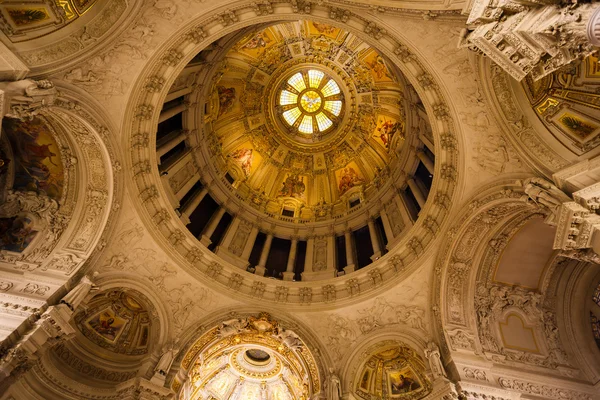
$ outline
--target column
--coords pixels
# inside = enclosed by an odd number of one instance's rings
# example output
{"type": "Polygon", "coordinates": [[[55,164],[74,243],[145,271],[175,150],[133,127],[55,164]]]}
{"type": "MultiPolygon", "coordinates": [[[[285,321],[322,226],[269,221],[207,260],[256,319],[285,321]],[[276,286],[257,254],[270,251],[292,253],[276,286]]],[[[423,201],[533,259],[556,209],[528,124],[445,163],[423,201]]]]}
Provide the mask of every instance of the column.
{"type": "Polygon", "coordinates": [[[374,253],[370,258],[374,261],[381,257],[381,246],[377,229],[373,218],[369,218],[367,222],[371,241],[374,253]]]}
{"type": "Polygon", "coordinates": [[[255,243],[257,235],[258,235],[259,231],[258,226],[254,225],[253,225],[245,246],[241,256],[241,258],[247,261],[248,261],[255,243]]]}
{"type": "Polygon", "coordinates": [[[419,205],[421,209],[425,206],[426,199],[421,189],[417,184],[413,177],[411,177],[407,179],[407,183],[419,205]]]}
{"type": "Polygon", "coordinates": [[[427,169],[432,176],[434,172],[434,164],[432,160],[429,157],[422,149],[417,149],[416,154],[419,159],[427,169]]]}
{"type": "Polygon", "coordinates": [[[208,192],[208,188],[204,187],[197,193],[186,203],[181,211],[181,215],[180,218],[182,222],[186,225],[190,223],[190,217],[191,215],[199,205],[208,192]]]}
{"type": "Polygon", "coordinates": [[[345,246],[346,258],[347,266],[343,268],[347,275],[355,270],[355,262],[354,251],[352,231],[349,229],[344,232],[345,238],[345,246]]]}
{"type": "Polygon", "coordinates": [[[168,134],[165,138],[161,139],[157,145],[157,150],[156,148],[158,162],[160,166],[160,158],[184,140],[186,139],[187,135],[187,130],[177,130],[168,134]]]}
{"type": "Polygon", "coordinates": [[[420,133],[419,135],[419,139],[434,155],[435,153],[435,147],[433,143],[430,140],[424,133],[420,133]]]}
{"type": "Polygon", "coordinates": [[[380,216],[382,221],[385,233],[388,243],[392,242],[394,238],[393,230],[386,211],[383,207],[380,212],[380,216]]]}
{"type": "Polygon", "coordinates": [[[265,266],[269,255],[273,237],[272,233],[268,233],[266,239],[265,243],[262,250],[260,259],[258,264],[256,267],[255,275],[264,276],[266,270],[265,266]]]}
{"type": "Polygon", "coordinates": [[[236,246],[240,246],[240,248],[234,250],[231,246],[239,233],[243,234],[247,233],[248,235],[245,239],[247,241],[251,231],[248,230],[250,224],[243,219],[236,215],[233,219],[219,245],[215,249],[215,253],[225,260],[245,271],[249,265],[248,259],[241,258],[242,252],[245,248],[246,243],[235,244],[236,246]],[[242,249],[241,246],[245,246],[242,249]]]}
{"type": "Polygon", "coordinates": [[[326,271],[330,273],[333,277],[337,277],[336,258],[336,244],[335,239],[336,239],[334,231],[333,232],[333,228],[331,234],[327,238],[327,264],[326,271]]]}
{"type": "Polygon", "coordinates": [[[400,195],[401,194],[396,194],[393,199],[393,200],[396,204],[396,206],[400,213],[402,217],[402,219],[405,225],[409,228],[414,224],[409,213],[408,212],[404,203],[400,195]]]}
{"type": "Polygon", "coordinates": [[[294,269],[296,258],[297,252],[298,238],[292,238],[290,251],[286,268],[286,270],[283,274],[283,279],[287,281],[292,281],[294,276],[294,269]]]}
{"type": "Polygon", "coordinates": [[[190,85],[176,91],[169,93],[165,99],[165,103],[174,100],[179,97],[184,96],[191,93],[194,89],[194,86],[190,85]]]}
{"type": "Polygon", "coordinates": [[[200,175],[196,172],[182,187],[175,195],[178,201],[181,201],[185,196],[194,186],[200,179],[200,175]]]}
{"type": "Polygon", "coordinates": [[[305,273],[312,273],[313,271],[314,257],[314,241],[315,241],[314,237],[308,237],[307,240],[307,244],[305,261],[305,265],[303,274],[303,278],[305,273]]]}
{"type": "Polygon", "coordinates": [[[211,219],[208,225],[204,230],[200,239],[201,243],[208,247],[212,243],[210,238],[214,232],[218,225],[225,212],[226,211],[224,207],[219,207],[215,214],[211,219]]]}
{"type": "Polygon", "coordinates": [[[164,111],[162,111],[159,117],[159,123],[163,122],[176,115],[188,109],[188,102],[184,102],[174,107],[168,109],[164,111]]]}

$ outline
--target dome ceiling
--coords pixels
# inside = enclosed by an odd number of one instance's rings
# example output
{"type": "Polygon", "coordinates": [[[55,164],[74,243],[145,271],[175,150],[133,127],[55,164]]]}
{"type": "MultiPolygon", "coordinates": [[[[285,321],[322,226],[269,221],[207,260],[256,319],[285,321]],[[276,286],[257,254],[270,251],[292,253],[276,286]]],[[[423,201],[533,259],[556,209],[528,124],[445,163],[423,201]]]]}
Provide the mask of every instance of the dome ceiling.
{"type": "Polygon", "coordinates": [[[142,355],[147,353],[149,345],[152,341],[153,329],[152,322],[149,311],[150,307],[144,305],[150,303],[142,294],[132,291],[125,292],[118,290],[112,290],[108,292],[96,295],[88,304],[87,308],[77,313],[74,318],[78,328],[83,335],[93,343],[105,349],[116,353],[128,355],[142,355]]]}
{"type": "Polygon", "coordinates": [[[523,83],[527,98],[541,121],[557,140],[576,154],[580,155],[592,150],[600,143],[600,87],[600,64],[597,56],[589,56],[577,65],[571,65],[544,77],[536,82],[529,77],[523,83]]]}
{"type": "Polygon", "coordinates": [[[355,393],[357,397],[365,400],[380,399],[418,399],[424,397],[431,389],[431,384],[428,379],[423,373],[425,367],[422,360],[413,349],[401,345],[388,343],[370,356],[359,371],[356,384],[355,393]]]}
{"type": "Polygon", "coordinates": [[[405,98],[405,82],[377,51],[354,35],[334,26],[312,21],[298,21],[282,23],[248,33],[227,52],[212,93],[208,116],[210,149],[218,169],[229,174],[239,197],[247,198],[252,206],[265,208],[267,213],[278,214],[284,209],[289,209],[289,216],[309,220],[324,215],[328,209],[342,203],[349,199],[367,197],[374,180],[381,172],[394,167],[402,149],[406,133],[405,98]]]}
{"type": "Polygon", "coordinates": [[[262,312],[258,317],[240,318],[224,321],[217,327],[210,330],[196,342],[198,347],[192,346],[190,351],[199,351],[194,357],[194,361],[187,372],[189,376],[189,398],[194,400],[211,399],[219,400],[234,399],[244,400],[249,399],[278,400],[305,400],[309,399],[311,384],[313,390],[318,391],[318,385],[313,376],[316,372],[315,365],[311,363],[312,357],[302,340],[292,331],[283,327],[268,314],[262,312]]]}

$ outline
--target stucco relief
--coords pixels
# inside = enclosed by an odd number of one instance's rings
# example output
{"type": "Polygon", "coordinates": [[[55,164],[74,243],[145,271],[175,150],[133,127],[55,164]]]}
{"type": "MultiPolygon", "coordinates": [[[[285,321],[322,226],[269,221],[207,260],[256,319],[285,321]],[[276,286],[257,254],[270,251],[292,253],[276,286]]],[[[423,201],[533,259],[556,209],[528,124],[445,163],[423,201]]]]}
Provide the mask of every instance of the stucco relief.
{"type": "Polygon", "coordinates": [[[315,331],[322,335],[328,350],[334,360],[342,360],[353,347],[353,344],[358,343],[365,336],[385,328],[395,327],[415,332],[420,335],[429,336],[429,326],[428,317],[424,305],[428,296],[426,271],[422,270],[414,276],[410,278],[410,282],[404,286],[402,293],[387,293],[357,307],[348,307],[332,312],[327,312],[316,314],[302,314],[303,319],[315,321],[314,326],[315,331]]]}
{"type": "MultiPolygon", "coordinates": [[[[211,311],[216,305],[223,306],[236,302],[218,295],[212,290],[197,282],[170,261],[161,250],[156,248],[153,240],[137,218],[128,217],[119,221],[114,234],[114,241],[109,244],[107,252],[94,268],[100,273],[118,271],[136,275],[143,279],[152,287],[156,289],[159,296],[168,305],[174,328],[180,331],[203,315],[211,311]]],[[[126,211],[131,205],[127,202],[122,206],[126,211]]],[[[122,215],[128,215],[125,211],[122,215]]]]}

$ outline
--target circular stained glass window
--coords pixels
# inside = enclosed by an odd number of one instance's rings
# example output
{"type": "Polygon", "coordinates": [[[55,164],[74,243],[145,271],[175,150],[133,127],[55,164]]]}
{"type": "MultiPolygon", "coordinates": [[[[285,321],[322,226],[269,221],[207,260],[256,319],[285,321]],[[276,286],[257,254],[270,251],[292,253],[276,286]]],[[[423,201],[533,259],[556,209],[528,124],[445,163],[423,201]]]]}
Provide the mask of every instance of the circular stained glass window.
{"type": "Polygon", "coordinates": [[[320,70],[308,70],[303,72],[298,72],[291,76],[284,84],[279,96],[279,105],[281,109],[283,120],[291,127],[303,134],[323,133],[333,127],[341,115],[343,104],[343,95],[338,84],[330,77],[320,70]]]}

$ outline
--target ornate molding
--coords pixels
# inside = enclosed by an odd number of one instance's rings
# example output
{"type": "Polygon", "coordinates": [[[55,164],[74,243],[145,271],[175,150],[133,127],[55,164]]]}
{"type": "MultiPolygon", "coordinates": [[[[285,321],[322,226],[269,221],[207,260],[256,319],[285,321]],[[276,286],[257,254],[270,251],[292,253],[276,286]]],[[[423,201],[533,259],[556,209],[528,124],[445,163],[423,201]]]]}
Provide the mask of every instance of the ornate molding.
{"type": "MultiPolygon", "coordinates": [[[[230,17],[233,12],[238,21],[219,19],[223,12],[206,16],[203,22],[194,22],[189,29],[183,29],[180,35],[173,38],[158,51],[138,80],[137,86],[144,86],[150,77],[162,78],[166,89],[186,63],[190,59],[209,43],[229,32],[258,20],[253,3],[241,3],[234,8],[224,13],[230,17]],[[161,59],[172,49],[184,54],[181,63],[172,69],[163,69],[161,59]],[[199,29],[213,33],[198,44],[190,41],[188,32],[199,29]]],[[[376,268],[380,270],[384,284],[378,287],[387,287],[395,281],[396,270],[387,263],[389,257],[399,256],[404,265],[404,271],[409,271],[426,252],[438,232],[430,228],[434,222],[442,226],[449,210],[429,202],[421,213],[430,217],[427,229],[417,222],[408,236],[414,238],[412,250],[403,241],[391,252],[369,267],[348,276],[336,278],[339,282],[335,287],[344,287],[349,278],[363,282],[361,293],[352,293],[361,297],[374,289],[372,284],[364,284],[370,281],[368,270],[376,268]]],[[[153,132],[152,125],[166,91],[163,87],[160,97],[142,90],[136,91],[126,115],[130,148],[130,157],[128,163],[132,165],[146,161],[153,163],[151,152],[140,139],[145,132],[153,132]],[[143,115],[143,119],[135,118],[135,114],[143,115]]],[[[286,304],[303,305],[300,288],[292,282],[282,282],[275,285],[272,281],[255,276],[248,276],[235,292],[252,298],[260,294],[261,299],[275,302],[282,301],[282,290],[274,286],[287,288],[286,304]],[[258,291],[256,282],[263,283],[265,288],[258,291]]],[[[132,178],[134,192],[139,192],[144,204],[136,204],[144,214],[154,215],[157,210],[168,206],[157,177],[146,174],[140,174],[132,178]]],[[[194,268],[182,262],[192,274],[204,281],[208,274],[226,290],[233,290],[228,285],[232,273],[238,273],[239,269],[221,261],[210,252],[203,251],[205,257],[194,268]],[[218,261],[223,267],[219,274],[212,273],[213,269],[206,266],[218,261]]],[[[351,11],[348,23],[337,22],[375,47],[392,60],[399,60],[394,52],[402,42],[387,31],[377,30],[381,37],[375,44],[373,39],[354,25],[359,24],[365,29],[371,21],[351,11]]],[[[457,161],[459,149],[455,147],[452,152],[443,148],[438,156],[445,161],[448,179],[435,180],[433,191],[450,199],[454,196],[456,186],[460,181],[457,161]]],[[[398,63],[411,82],[417,83],[417,77],[427,72],[427,67],[414,57],[398,63]]],[[[331,304],[350,299],[350,293],[339,289],[335,300],[324,293],[320,285],[313,288],[311,304],[331,304]]],[[[268,16],[260,15],[260,22],[296,16],[290,3],[279,3],[268,16]]],[[[163,244],[179,225],[177,217],[163,222],[161,228],[155,227],[151,230],[163,244]]],[[[446,103],[444,96],[436,84],[419,93],[422,99],[433,98],[432,103],[425,106],[431,109],[433,104],[440,106],[446,103]]],[[[181,253],[183,260],[192,247],[202,249],[195,239],[186,233],[186,238],[174,248],[169,248],[168,252],[181,253]]],[[[329,8],[312,3],[311,18],[325,22],[329,20],[329,8]]],[[[440,123],[444,125],[443,131],[450,136],[454,130],[452,119],[443,119],[440,123]]],[[[153,143],[150,135],[148,143],[153,143]]]]}

